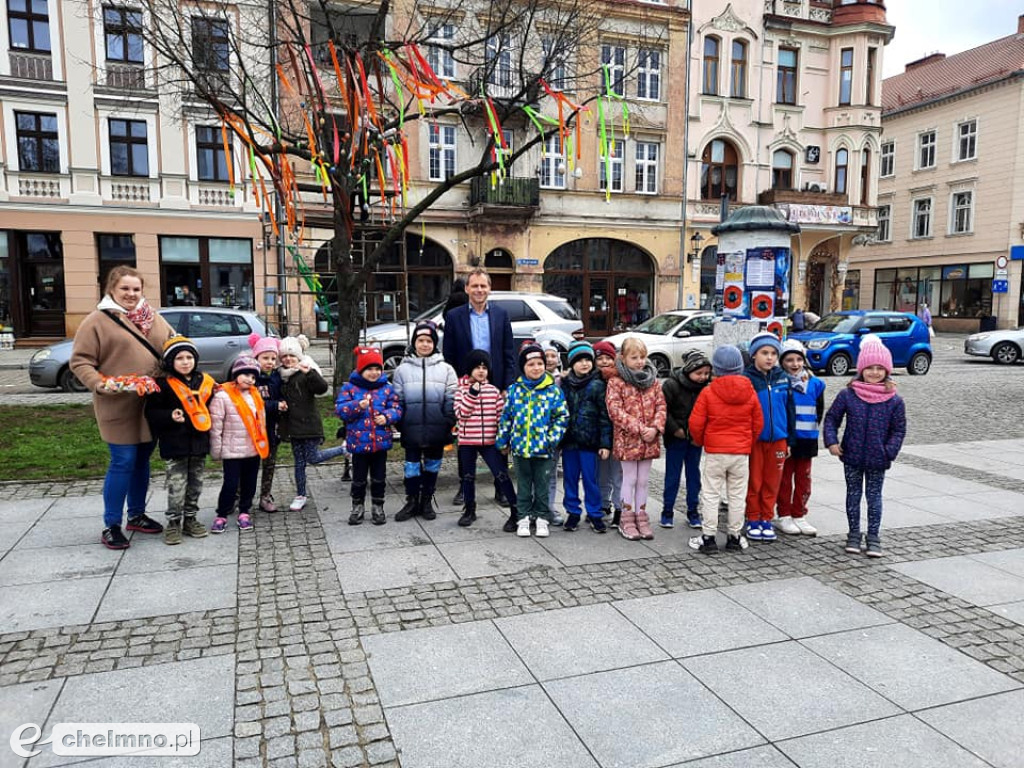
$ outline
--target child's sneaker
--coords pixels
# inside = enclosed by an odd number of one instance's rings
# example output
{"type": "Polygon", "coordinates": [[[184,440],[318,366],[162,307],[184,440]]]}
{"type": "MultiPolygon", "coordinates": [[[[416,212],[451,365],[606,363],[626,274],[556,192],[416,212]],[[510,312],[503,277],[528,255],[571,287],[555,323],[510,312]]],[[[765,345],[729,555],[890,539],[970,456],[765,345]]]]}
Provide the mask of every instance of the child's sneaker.
{"type": "Polygon", "coordinates": [[[535,535],[540,538],[545,538],[549,536],[549,521],[539,516],[536,521],[536,528],[535,535]]]}
{"type": "Polygon", "coordinates": [[[749,540],[754,541],[762,541],[762,523],[759,521],[749,521],[747,524],[747,531],[746,535],[749,540]]]}
{"type": "Polygon", "coordinates": [[[581,516],[578,514],[570,514],[566,516],[563,526],[563,529],[567,532],[573,532],[577,530],[580,522],[581,516]]]}
{"type": "Polygon", "coordinates": [[[273,513],[277,512],[277,507],[271,494],[261,496],[259,506],[262,511],[269,513],[273,513]]]}
{"type": "Polygon", "coordinates": [[[872,558],[879,558],[883,556],[883,553],[879,537],[868,535],[866,543],[866,556],[872,558]]]}
{"type": "Polygon", "coordinates": [[[192,538],[202,538],[208,536],[208,531],[206,527],[194,517],[185,517],[183,521],[182,528],[183,534],[192,538]]]}
{"type": "Polygon", "coordinates": [[[860,533],[856,533],[850,532],[847,537],[845,548],[845,552],[852,554],[861,554],[861,537],[860,533]]]}
{"type": "Polygon", "coordinates": [[[800,534],[808,536],[816,536],[818,530],[810,524],[804,517],[800,518],[793,518],[793,522],[799,530],[800,534]]]}
{"type": "Polygon", "coordinates": [[[747,548],[748,544],[746,538],[742,536],[734,536],[730,535],[727,537],[726,550],[732,552],[738,552],[747,548]]]}
{"type": "Polygon", "coordinates": [[[290,511],[294,512],[301,511],[305,506],[307,502],[307,497],[303,495],[299,495],[294,498],[289,507],[290,511]]]}
{"type": "Polygon", "coordinates": [[[621,515],[622,510],[619,507],[615,507],[612,512],[612,520],[609,526],[614,529],[618,529],[620,525],[621,515]]]}
{"type": "Polygon", "coordinates": [[[701,543],[698,549],[699,553],[707,555],[717,554],[719,550],[715,536],[701,536],[701,543]]]}
{"type": "Polygon", "coordinates": [[[659,526],[663,528],[670,529],[674,527],[674,519],[672,515],[667,515],[663,514],[660,519],[659,526]]]}
{"type": "Polygon", "coordinates": [[[552,510],[550,512],[551,516],[550,525],[558,527],[559,526],[563,526],[565,521],[565,517],[560,513],[552,510]]]}
{"type": "Polygon", "coordinates": [[[702,526],[702,520],[698,511],[694,510],[687,511],[687,523],[690,528],[695,529],[700,529],[702,526]]]}
{"type": "Polygon", "coordinates": [[[790,535],[798,535],[802,532],[794,520],[791,516],[780,516],[777,521],[778,529],[783,533],[790,535]]]}
{"type": "Polygon", "coordinates": [[[227,518],[223,517],[216,517],[210,529],[210,533],[215,534],[220,534],[225,531],[227,523],[227,518]]]}
{"type": "Polygon", "coordinates": [[[240,531],[245,532],[253,529],[253,524],[250,515],[246,513],[239,513],[237,521],[237,525],[240,531]]]}
{"type": "Polygon", "coordinates": [[[769,521],[762,521],[760,525],[760,540],[763,542],[774,542],[777,540],[777,536],[774,530],[772,523],[769,521]]]}
{"type": "Polygon", "coordinates": [[[529,517],[524,517],[519,519],[517,524],[516,535],[522,538],[527,538],[531,536],[531,532],[530,528],[531,522],[529,517]]]}
{"type": "Polygon", "coordinates": [[[592,527],[595,533],[602,534],[607,533],[607,527],[602,516],[596,516],[594,517],[588,517],[588,521],[592,527]]]}
{"type": "Polygon", "coordinates": [[[182,523],[180,519],[169,520],[164,528],[163,534],[165,544],[170,545],[177,545],[182,543],[182,523]]]}

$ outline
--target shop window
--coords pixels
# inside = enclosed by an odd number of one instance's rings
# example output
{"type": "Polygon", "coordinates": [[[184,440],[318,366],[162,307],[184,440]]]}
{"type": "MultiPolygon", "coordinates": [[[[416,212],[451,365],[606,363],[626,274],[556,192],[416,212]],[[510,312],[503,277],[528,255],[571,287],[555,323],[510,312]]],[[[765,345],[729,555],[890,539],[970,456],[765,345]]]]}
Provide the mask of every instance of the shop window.
{"type": "Polygon", "coordinates": [[[161,290],[164,306],[202,305],[252,309],[254,305],[252,241],[244,239],[171,237],[163,236],[159,238],[161,269],[161,290]]]}
{"type": "Polygon", "coordinates": [[[861,275],[860,270],[851,270],[847,272],[844,284],[842,296],[842,309],[846,311],[859,309],[860,303],[860,289],[861,275]]]}

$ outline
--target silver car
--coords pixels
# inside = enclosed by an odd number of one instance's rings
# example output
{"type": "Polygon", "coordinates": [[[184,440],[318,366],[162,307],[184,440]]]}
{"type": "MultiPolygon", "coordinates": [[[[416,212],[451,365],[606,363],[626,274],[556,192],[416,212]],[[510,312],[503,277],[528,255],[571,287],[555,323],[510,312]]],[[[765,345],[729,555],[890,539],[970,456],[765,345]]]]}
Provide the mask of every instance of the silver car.
{"type": "MultiPolygon", "coordinates": [[[[505,291],[494,291],[489,294],[488,303],[503,308],[509,315],[516,345],[527,339],[551,342],[564,358],[572,339],[572,332],[583,327],[576,310],[566,299],[549,294],[505,291]]],[[[366,330],[365,343],[381,346],[384,359],[384,370],[390,374],[405,356],[409,338],[417,321],[431,320],[439,324],[439,331],[443,336],[443,310],[446,303],[442,302],[426,310],[409,323],[387,323],[371,326],[366,330]]]]}
{"type": "Polygon", "coordinates": [[[964,350],[966,354],[974,356],[991,357],[996,363],[1010,365],[1021,359],[1024,348],[1024,328],[989,331],[970,335],[965,341],[964,350]]]}
{"type": "MultiPolygon", "coordinates": [[[[199,368],[219,381],[229,379],[231,366],[239,355],[249,351],[248,337],[253,331],[263,335],[277,336],[276,330],[253,312],[217,307],[167,307],[157,311],[178,333],[189,337],[195,344],[199,353],[199,368]]],[[[32,356],[29,365],[30,382],[36,387],[59,388],[69,392],[83,392],[87,390],[68,368],[74,340],[65,340],[41,349],[32,356]]]]}

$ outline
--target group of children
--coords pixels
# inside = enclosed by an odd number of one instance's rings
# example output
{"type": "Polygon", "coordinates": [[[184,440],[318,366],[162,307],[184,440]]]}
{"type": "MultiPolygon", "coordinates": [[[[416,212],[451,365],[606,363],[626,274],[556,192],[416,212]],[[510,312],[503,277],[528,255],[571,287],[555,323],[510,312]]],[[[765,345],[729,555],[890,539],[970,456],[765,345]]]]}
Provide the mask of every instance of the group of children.
{"type": "Polygon", "coordinates": [[[345,445],[323,450],[323,424],[314,399],[329,388],[314,360],[305,355],[306,337],[250,338],[253,355],[236,359],[228,382],[219,387],[197,369],[198,351],[188,338],[173,337],[164,348],[165,375],[147,404],[146,415],[167,464],[168,509],[165,542],[208,535],[197,516],[206,453],[223,462],[223,480],[211,533],[222,533],[236,504],[238,529],[248,531],[261,468],[260,508],[275,512],[272,485],[279,441],[290,440],[295,461],[296,495],[289,509],[300,511],[306,504],[306,467],[348,452],[352,462],[350,526],[363,523],[369,483],[372,524],[384,525],[387,455],[398,427],[404,452],[405,501],[394,520],[435,519],[434,493],[446,445],[457,440],[464,506],[458,525],[469,526],[477,520],[475,477],[477,458],[483,458],[511,511],[503,530],[521,537],[546,537],[562,517],[553,510],[557,458],[563,465],[564,531],[577,531],[584,517],[596,533],[607,532],[606,516],[627,540],[653,540],[647,495],[650,469],[665,443],[666,461],[661,527],[674,527],[674,510],[684,474],[687,524],[702,531],[689,543],[703,554],[716,553],[720,503],[728,505],[726,550],[742,550],[751,541],[774,542],[777,533],[816,535],[806,518],[811,487],[811,469],[823,416],[825,444],[845,465],[849,530],[846,551],[861,553],[860,502],[865,482],[868,502],[867,555],[880,556],[881,488],[884,474],[901,447],[905,429],[905,411],[891,379],[892,358],[877,336],[863,339],[855,378],[824,415],[824,383],[809,373],[801,343],[762,332],[750,341],[748,366],[737,346],[721,346],[710,358],[693,350],[660,386],[642,340],[629,336],[618,351],[608,342],[574,341],[568,349],[568,371],[559,371],[559,358],[531,342],[519,349],[519,376],[504,394],[490,380],[491,361],[486,350],[468,351],[467,374],[460,381],[439,350],[437,325],[427,320],[416,325],[408,353],[388,381],[379,349],[363,345],[355,350],[356,366],[337,396],[334,410],[345,426],[345,445]],[[517,482],[512,484],[507,457],[512,454],[517,482]],[[846,427],[841,443],[837,433],[845,418],[846,427]]]}

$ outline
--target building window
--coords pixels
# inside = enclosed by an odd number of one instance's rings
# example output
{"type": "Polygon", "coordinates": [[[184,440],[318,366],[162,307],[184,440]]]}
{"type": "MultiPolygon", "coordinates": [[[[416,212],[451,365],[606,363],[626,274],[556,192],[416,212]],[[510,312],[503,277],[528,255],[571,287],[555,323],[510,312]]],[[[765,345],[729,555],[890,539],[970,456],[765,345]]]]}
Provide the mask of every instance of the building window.
{"type": "Polygon", "coordinates": [[[106,60],[134,64],[143,64],[142,11],[121,7],[103,7],[103,14],[106,60]]]}
{"type": "Polygon", "coordinates": [[[19,170],[23,172],[33,172],[56,173],[60,171],[60,158],[59,139],[57,129],[57,116],[53,114],[21,112],[15,112],[19,165],[19,170]]]}
{"type": "Polygon", "coordinates": [[[542,41],[545,63],[544,69],[546,80],[553,89],[561,91],[567,89],[569,77],[568,56],[564,46],[564,42],[558,37],[549,35],[544,37],[542,41]]]}
{"type": "Polygon", "coordinates": [[[707,200],[719,200],[723,195],[727,195],[733,201],[737,200],[738,190],[738,156],[734,148],[730,143],[719,139],[711,142],[705,147],[702,157],[701,184],[701,198],[707,200]]]}
{"type": "Polygon", "coordinates": [[[869,149],[865,148],[862,152],[861,158],[860,179],[860,205],[867,206],[869,200],[871,168],[871,154],[869,149]]]}
{"type": "Polygon", "coordinates": [[[879,205],[877,211],[877,219],[878,223],[876,237],[877,241],[882,242],[891,242],[891,206],[887,204],[885,205],[879,205]]]}
{"type": "Polygon", "coordinates": [[[890,177],[894,175],[895,146],[893,141],[889,141],[881,144],[880,165],[880,177],[890,177]]]}
{"type": "Polygon", "coordinates": [[[849,152],[845,149],[839,149],[836,154],[835,179],[835,192],[838,194],[847,194],[848,178],[849,152]]]}
{"type": "Polygon", "coordinates": [[[973,191],[961,191],[952,194],[950,210],[951,214],[950,229],[950,234],[963,234],[973,232],[973,191]]]}
{"type": "Polygon", "coordinates": [[[620,139],[611,139],[608,143],[608,157],[600,157],[599,184],[602,191],[610,189],[611,192],[623,192],[623,171],[624,141],[620,139]]]}
{"type": "Polygon", "coordinates": [[[136,266],[136,253],[133,234],[96,234],[96,240],[99,259],[98,280],[100,286],[104,286],[110,270],[117,266],[136,266]]]}
{"type": "Polygon", "coordinates": [[[111,176],[133,176],[144,177],[149,175],[148,158],[147,126],[145,121],[117,119],[110,119],[108,124],[109,128],[109,139],[111,176]]]}
{"type": "Polygon", "coordinates": [[[204,181],[229,181],[223,138],[220,129],[214,126],[195,126],[197,169],[197,179],[204,181]]]}
{"type": "Polygon", "coordinates": [[[957,160],[960,161],[970,160],[976,158],[977,140],[977,120],[971,120],[958,124],[957,132],[958,137],[957,152],[957,160]]]}
{"type": "Polygon", "coordinates": [[[924,169],[935,167],[936,157],[936,131],[930,131],[919,134],[918,139],[918,169],[924,169]]]}
{"type": "Polygon", "coordinates": [[[502,88],[510,88],[513,83],[512,42],[507,34],[496,34],[488,38],[486,42],[485,56],[487,76],[487,83],[502,88]]]}
{"type": "Polygon", "coordinates": [[[454,24],[446,23],[435,28],[430,38],[431,43],[427,50],[427,61],[434,73],[440,77],[447,78],[454,78],[456,73],[455,61],[452,49],[454,43],[455,29],[454,24]]]}
{"type": "Polygon", "coordinates": [[[875,72],[876,68],[877,48],[869,47],[867,53],[866,76],[866,104],[870,106],[874,105],[875,99],[875,72]]]}
{"type": "Polygon", "coordinates": [[[661,66],[660,68],[661,56],[660,50],[640,50],[638,54],[637,93],[637,99],[659,100],[660,96],[661,66]]]}
{"type": "Polygon", "coordinates": [[[230,63],[229,28],[226,20],[193,17],[191,21],[192,25],[192,53],[193,63],[196,69],[205,72],[228,72],[230,63]]]}
{"type": "Polygon", "coordinates": [[[658,190],[657,184],[658,174],[658,166],[659,144],[652,142],[637,142],[635,156],[635,191],[644,194],[656,194],[658,190]]]}
{"type": "Polygon", "coordinates": [[[777,90],[776,101],[781,104],[796,105],[798,50],[790,48],[780,48],[778,52],[777,77],[777,90]]]}
{"type": "MultiPolygon", "coordinates": [[[[159,241],[161,277],[161,295],[164,307],[192,305],[236,307],[250,310],[254,306],[252,240],[220,238],[160,236],[159,241]]],[[[180,333],[198,336],[227,335],[247,335],[251,330],[242,318],[214,313],[190,313],[185,309],[172,324],[180,333]]]]}
{"type": "Polygon", "coordinates": [[[565,160],[560,142],[560,138],[556,131],[548,135],[543,144],[544,151],[541,162],[541,177],[540,184],[541,188],[564,189],[566,185],[565,160]]]}
{"type": "Polygon", "coordinates": [[[624,82],[625,60],[626,51],[625,47],[605,44],[601,49],[601,63],[605,78],[604,86],[616,95],[624,95],[624,82]]]}
{"type": "Polygon", "coordinates": [[[7,0],[7,10],[11,48],[40,53],[49,53],[51,49],[47,0],[7,0]]]}
{"type": "Polygon", "coordinates": [[[706,37],[704,45],[703,72],[703,93],[709,95],[718,95],[719,91],[718,85],[719,81],[720,47],[720,41],[714,37],[706,37]]]}
{"type": "Polygon", "coordinates": [[[843,48],[841,52],[839,93],[839,105],[844,106],[851,105],[852,93],[854,52],[852,48],[843,48]]]}
{"type": "Polygon", "coordinates": [[[429,181],[444,181],[456,174],[456,126],[432,124],[429,127],[429,181]]]}
{"type": "Polygon", "coordinates": [[[747,56],[748,47],[746,41],[736,40],[732,42],[731,79],[731,96],[735,98],[746,98],[747,56]]]}
{"type": "Polygon", "coordinates": [[[927,238],[931,236],[932,198],[922,198],[913,200],[912,231],[912,238],[927,238]]]}
{"type": "Polygon", "coordinates": [[[786,190],[793,189],[793,173],[794,157],[792,153],[786,150],[779,149],[773,153],[772,164],[772,189],[786,190]]]}

